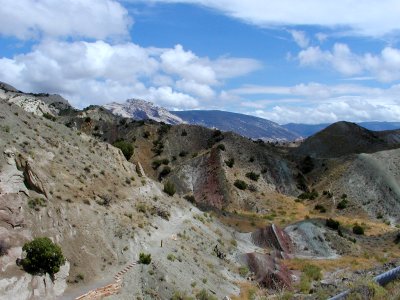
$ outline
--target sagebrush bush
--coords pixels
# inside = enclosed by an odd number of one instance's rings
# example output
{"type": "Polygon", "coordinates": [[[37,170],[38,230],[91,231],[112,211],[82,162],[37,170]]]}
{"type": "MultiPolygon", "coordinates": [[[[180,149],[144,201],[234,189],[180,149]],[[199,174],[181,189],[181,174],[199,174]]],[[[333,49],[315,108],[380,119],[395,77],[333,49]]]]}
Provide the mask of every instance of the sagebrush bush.
{"type": "Polygon", "coordinates": [[[364,228],[358,224],[356,224],[354,225],[352,230],[354,234],[360,235],[364,235],[364,228]]]}
{"type": "Polygon", "coordinates": [[[246,177],[254,181],[258,181],[258,180],[260,176],[261,175],[254,172],[248,172],[247,174],[246,172],[246,177]]]}
{"type": "Polygon", "coordinates": [[[147,265],[151,263],[151,254],[146,254],[142,252],[142,253],[139,254],[139,263],[141,264],[145,264],[147,265]]]}
{"type": "Polygon", "coordinates": [[[241,190],[246,190],[248,185],[247,184],[247,183],[242,180],[238,180],[240,179],[236,180],[235,179],[234,186],[241,190]]]}
{"type": "Polygon", "coordinates": [[[340,222],[335,220],[331,218],[330,218],[326,220],[326,226],[332,229],[337,230],[339,229],[340,223],[340,222]]]}
{"type": "Polygon", "coordinates": [[[172,182],[168,181],[164,184],[164,192],[170,196],[172,196],[176,193],[176,189],[174,184],[172,182]]]}

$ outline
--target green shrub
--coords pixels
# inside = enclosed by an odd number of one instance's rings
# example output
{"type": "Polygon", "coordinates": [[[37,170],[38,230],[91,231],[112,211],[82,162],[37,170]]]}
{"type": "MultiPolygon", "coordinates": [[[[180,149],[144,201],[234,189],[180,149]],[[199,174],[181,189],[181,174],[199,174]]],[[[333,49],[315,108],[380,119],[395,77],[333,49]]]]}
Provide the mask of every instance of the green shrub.
{"type": "Polygon", "coordinates": [[[348,203],[348,200],[346,199],[342,199],[337,205],[337,209],[340,209],[341,210],[346,208],[348,203]]]}
{"type": "Polygon", "coordinates": [[[43,113],[43,117],[50,120],[55,121],[56,121],[56,117],[49,113],[43,113]]]}
{"type": "Polygon", "coordinates": [[[326,226],[332,229],[337,230],[339,229],[340,223],[340,222],[335,220],[331,218],[330,218],[326,220],[326,226]]]}
{"type": "Polygon", "coordinates": [[[218,298],[210,294],[204,289],[201,290],[201,291],[196,294],[196,299],[199,300],[218,300],[218,298]]]}
{"type": "Polygon", "coordinates": [[[173,262],[174,260],[175,262],[176,258],[174,254],[171,253],[167,255],[167,259],[173,262]]]}
{"type": "Polygon", "coordinates": [[[240,267],[239,268],[239,273],[242,277],[246,277],[246,276],[249,272],[249,268],[246,266],[242,266],[240,267]]]}
{"type": "Polygon", "coordinates": [[[119,148],[122,152],[126,159],[129,160],[133,154],[134,152],[134,148],[132,144],[127,142],[123,140],[118,140],[112,145],[115,147],[119,148]]]}
{"type": "Polygon", "coordinates": [[[326,212],[326,208],[322,205],[320,204],[316,204],[318,205],[315,205],[314,209],[319,211],[320,213],[324,213],[326,212]]]}
{"type": "Polygon", "coordinates": [[[176,189],[174,184],[172,182],[168,181],[164,184],[164,192],[170,196],[172,196],[176,193],[176,189]]]}
{"type": "Polygon", "coordinates": [[[144,137],[142,138],[148,139],[150,136],[150,132],[148,131],[144,131],[142,136],[144,137]]]}
{"type": "Polygon", "coordinates": [[[193,204],[195,203],[195,199],[194,195],[185,195],[184,198],[185,199],[191,203],[193,204]]]}
{"type": "Polygon", "coordinates": [[[258,180],[260,176],[261,175],[254,172],[248,172],[247,174],[246,172],[246,177],[254,181],[258,181],[258,180]]]}
{"type": "Polygon", "coordinates": [[[48,237],[40,237],[30,241],[32,242],[25,243],[22,249],[26,252],[26,257],[21,260],[21,264],[24,270],[30,274],[35,275],[40,275],[49,274],[52,280],[54,280],[54,275],[59,271],[61,266],[65,263],[65,259],[62,252],[61,248],[57,245],[52,242],[48,237]]]}
{"type": "Polygon", "coordinates": [[[298,198],[299,199],[306,200],[304,199],[312,200],[316,199],[319,195],[317,191],[314,189],[310,192],[305,192],[299,195],[298,198]]]}
{"type": "Polygon", "coordinates": [[[247,188],[247,183],[241,180],[236,180],[235,179],[234,186],[241,190],[246,190],[247,188]]]}
{"type": "Polygon", "coordinates": [[[35,199],[30,199],[28,200],[28,204],[29,208],[33,209],[37,211],[41,210],[40,209],[40,207],[46,207],[46,200],[43,198],[33,198],[35,199]]]}
{"type": "Polygon", "coordinates": [[[187,294],[183,292],[179,291],[175,291],[173,295],[170,300],[194,300],[194,298],[187,296],[187,294]]]}
{"type": "Polygon", "coordinates": [[[234,158],[229,158],[231,159],[225,160],[225,164],[230,168],[232,168],[234,164],[235,160],[234,162],[234,158]]]}
{"type": "Polygon", "coordinates": [[[169,166],[165,166],[162,170],[159,175],[159,179],[161,180],[162,178],[166,176],[171,172],[171,168],[169,166]]]}
{"type": "Polygon", "coordinates": [[[354,234],[360,235],[364,235],[364,228],[358,224],[356,224],[354,225],[352,230],[354,234]]]}
{"type": "Polygon", "coordinates": [[[217,149],[222,150],[220,151],[225,151],[226,149],[225,145],[223,144],[219,144],[217,147],[217,149]]]}
{"type": "Polygon", "coordinates": [[[181,151],[179,154],[180,157],[184,157],[187,156],[188,152],[186,151],[181,151]]]}
{"type": "Polygon", "coordinates": [[[314,280],[321,280],[322,278],[321,268],[315,265],[309,264],[308,264],[303,267],[303,273],[311,279],[314,280]]]}
{"type": "Polygon", "coordinates": [[[146,254],[142,252],[142,253],[139,254],[139,263],[141,264],[145,264],[147,265],[151,263],[151,254],[146,254]]]}

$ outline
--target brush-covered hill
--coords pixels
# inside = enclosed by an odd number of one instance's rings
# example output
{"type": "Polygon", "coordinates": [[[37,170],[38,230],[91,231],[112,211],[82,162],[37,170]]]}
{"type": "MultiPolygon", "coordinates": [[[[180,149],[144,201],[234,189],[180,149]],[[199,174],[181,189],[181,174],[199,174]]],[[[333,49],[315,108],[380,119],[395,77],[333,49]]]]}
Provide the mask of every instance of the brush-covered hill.
{"type": "MultiPolygon", "coordinates": [[[[331,125],[330,123],[312,124],[289,123],[281,126],[305,138],[315,134],[320,131],[331,125]]],[[[375,121],[377,122],[357,122],[356,124],[369,130],[375,131],[379,131],[394,130],[400,129],[400,122],[381,122],[375,121]]]]}
{"type": "Polygon", "coordinates": [[[304,156],[308,155],[314,157],[328,158],[329,157],[338,157],[351,154],[360,153],[370,153],[395,148],[399,146],[400,136],[400,130],[386,131],[372,131],[364,128],[354,123],[346,122],[338,122],[329,126],[323,130],[308,138],[294,151],[295,154],[304,156]]]}

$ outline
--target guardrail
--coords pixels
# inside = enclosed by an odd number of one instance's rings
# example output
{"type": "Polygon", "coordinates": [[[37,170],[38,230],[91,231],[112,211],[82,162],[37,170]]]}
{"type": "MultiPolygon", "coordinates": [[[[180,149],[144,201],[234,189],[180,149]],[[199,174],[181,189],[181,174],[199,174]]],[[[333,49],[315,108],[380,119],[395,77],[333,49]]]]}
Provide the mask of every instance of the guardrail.
{"type": "MultiPolygon", "coordinates": [[[[380,285],[384,286],[392,281],[397,279],[400,278],[400,266],[397,267],[392,269],[376,276],[372,279],[375,281],[380,285]]],[[[347,290],[335,296],[328,299],[329,300],[337,300],[346,299],[346,297],[351,291],[352,290],[347,290]]]]}

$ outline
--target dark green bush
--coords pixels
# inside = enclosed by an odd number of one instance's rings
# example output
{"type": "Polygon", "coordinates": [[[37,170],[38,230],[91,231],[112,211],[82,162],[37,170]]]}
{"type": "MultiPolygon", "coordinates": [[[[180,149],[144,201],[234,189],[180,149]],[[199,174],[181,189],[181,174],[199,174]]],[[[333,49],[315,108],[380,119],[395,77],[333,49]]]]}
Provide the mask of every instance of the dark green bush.
{"type": "Polygon", "coordinates": [[[171,168],[169,166],[165,166],[162,170],[159,175],[159,179],[161,179],[166,176],[171,172],[171,168]]]}
{"type": "Polygon", "coordinates": [[[217,149],[222,150],[220,151],[225,151],[226,149],[225,145],[223,144],[219,144],[217,147],[217,149]]]}
{"type": "Polygon", "coordinates": [[[50,120],[55,121],[56,121],[56,117],[52,115],[49,113],[43,113],[43,117],[50,120]]]}
{"type": "MultiPolygon", "coordinates": [[[[150,136],[150,132],[148,131],[144,131],[142,136],[144,137],[142,138],[148,139],[150,136]]],[[[144,122],[143,123],[144,125],[144,122]]]]}
{"type": "Polygon", "coordinates": [[[364,235],[364,228],[358,224],[356,224],[354,225],[352,230],[354,234],[360,235],[364,235]]]}
{"type": "Polygon", "coordinates": [[[191,203],[193,204],[195,203],[195,199],[194,195],[185,195],[184,198],[185,199],[191,203]]]}
{"type": "Polygon", "coordinates": [[[151,263],[151,254],[146,254],[142,252],[142,253],[139,254],[139,263],[141,264],[145,264],[147,265],[151,263]]]}
{"type": "Polygon", "coordinates": [[[112,145],[115,147],[119,148],[122,152],[126,159],[129,160],[133,154],[134,152],[134,148],[132,144],[127,142],[123,140],[118,140],[112,145]]]}
{"type": "Polygon", "coordinates": [[[322,205],[320,204],[316,204],[318,205],[315,205],[314,209],[320,211],[318,212],[324,213],[326,212],[326,208],[322,205]]]}
{"type": "Polygon", "coordinates": [[[184,157],[187,156],[188,152],[186,151],[181,151],[179,154],[180,157],[184,157]]]}
{"type": "Polygon", "coordinates": [[[187,134],[186,130],[183,130],[181,134],[181,136],[187,136],[187,134]]]}
{"type": "Polygon", "coordinates": [[[243,181],[238,179],[239,180],[235,180],[234,185],[236,187],[241,190],[246,190],[248,185],[247,184],[247,183],[243,181]]]}
{"type": "Polygon", "coordinates": [[[344,199],[342,199],[337,205],[337,209],[341,209],[340,210],[347,208],[348,200],[344,199]]]}
{"type": "Polygon", "coordinates": [[[303,200],[307,199],[310,200],[314,200],[319,196],[318,192],[314,189],[310,192],[305,192],[299,195],[298,198],[299,199],[303,200]]]}
{"type": "Polygon", "coordinates": [[[54,281],[54,275],[59,271],[61,266],[65,263],[65,259],[63,255],[60,247],[52,242],[48,237],[40,237],[34,239],[34,240],[25,244],[22,249],[26,252],[26,257],[21,260],[21,264],[24,270],[30,274],[35,275],[43,275],[47,273],[54,281]]]}
{"type": "Polygon", "coordinates": [[[170,196],[172,196],[176,193],[176,189],[175,186],[172,182],[168,181],[165,183],[164,184],[164,192],[170,196]]]}
{"type": "Polygon", "coordinates": [[[254,172],[248,172],[247,174],[246,172],[246,177],[254,181],[258,181],[258,180],[260,176],[261,175],[254,172]]]}
{"type": "Polygon", "coordinates": [[[232,168],[234,164],[235,160],[234,162],[234,158],[229,158],[231,159],[225,160],[225,164],[230,168],[232,168]]]}
{"type": "Polygon", "coordinates": [[[337,230],[339,229],[340,223],[340,222],[335,220],[331,218],[330,218],[326,220],[326,226],[332,229],[337,230]]]}

